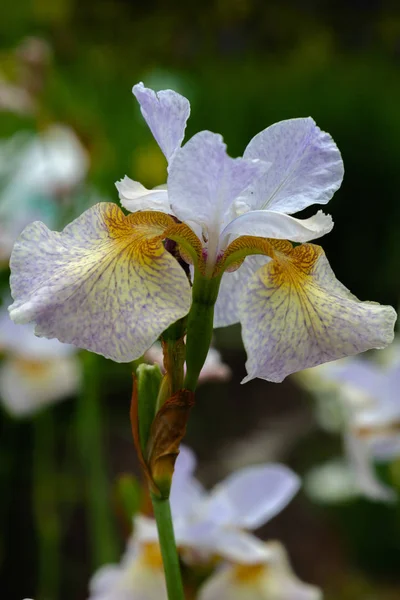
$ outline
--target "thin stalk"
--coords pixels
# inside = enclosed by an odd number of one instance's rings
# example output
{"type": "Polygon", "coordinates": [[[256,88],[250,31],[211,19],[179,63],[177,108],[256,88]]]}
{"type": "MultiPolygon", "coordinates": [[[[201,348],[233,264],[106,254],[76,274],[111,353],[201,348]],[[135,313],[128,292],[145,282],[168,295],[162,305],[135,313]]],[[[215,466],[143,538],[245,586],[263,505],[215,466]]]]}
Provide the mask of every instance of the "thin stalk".
{"type": "Polygon", "coordinates": [[[221,280],[221,276],[209,279],[196,272],[192,291],[193,297],[191,309],[188,316],[187,327],[186,354],[186,363],[187,369],[184,383],[184,387],[194,392],[196,388],[199,376],[206,359],[211,343],[213,331],[214,308],[218,293],[221,280]]]}
{"type": "Polygon", "coordinates": [[[94,354],[86,352],[83,357],[84,369],[84,381],[82,393],[77,403],[76,421],[78,442],[85,479],[85,492],[87,507],[87,517],[93,565],[94,569],[103,564],[117,560],[118,554],[114,529],[111,515],[109,497],[109,484],[107,476],[106,462],[103,449],[102,417],[100,399],[101,391],[100,370],[98,366],[98,357],[94,354]]]}
{"type": "Polygon", "coordinates": [[[33,473],[34,481],[33,485],[34,509],[38,546],[38,576],[37,597],[45,600],[58,598],[60,579],[60,556],[61,528],[57,489],[58,491],[57,476],[55,426],[52,409],[47,409],[36,417],[33,424],[34,428],[33,473]]]}
{"type": "Polygon", "coordinates": [[[163,562],[168,596],[168,600],[184,600],[184,594],[178,555],[176,545],[172,521],[169,499],[162,499],[157,497],[152,494],[151,496],[158,532],[159,541],[163,562]]]}

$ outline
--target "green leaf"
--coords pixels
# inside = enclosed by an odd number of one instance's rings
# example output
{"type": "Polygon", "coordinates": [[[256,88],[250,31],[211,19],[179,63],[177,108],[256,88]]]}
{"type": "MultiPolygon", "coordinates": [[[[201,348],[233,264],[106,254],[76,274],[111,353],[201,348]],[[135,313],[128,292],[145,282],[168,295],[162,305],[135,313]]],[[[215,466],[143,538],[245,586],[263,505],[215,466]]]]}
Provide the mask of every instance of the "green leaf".
{"type": "Polygon", "coordinates": [[[136,514],[139,511],[142,498],[142,489],[138,480],[134,476],[127,474],[122,474],[118,479],[116,483],[116,489],[117,497],[123,510],[124,514],[129,522],[136,514]]]}
{"type": "Polygon", "coordinates": [[[146,449],[152,423],[155,417],[156,411],[157,399],[162,379],[162,374],[159,365],[149,365],[144,363],[139,365],[136,371],[138,399],[138,411],[139,431],[140,445],[144,458],[146,458],[146,449]]]}

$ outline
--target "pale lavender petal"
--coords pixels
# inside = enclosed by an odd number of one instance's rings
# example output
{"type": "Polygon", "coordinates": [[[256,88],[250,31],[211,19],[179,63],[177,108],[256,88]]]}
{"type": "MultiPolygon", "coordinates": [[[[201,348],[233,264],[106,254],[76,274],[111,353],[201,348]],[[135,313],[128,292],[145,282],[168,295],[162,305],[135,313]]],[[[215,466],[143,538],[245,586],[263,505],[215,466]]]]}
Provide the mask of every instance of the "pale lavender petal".
{"type": "Polygon", "coordinates": [[[245,160],[240,158],[232,159],[226,153],[226,147],[221,136],[207,131],[202,131],[191,138],[175,155],[174,160],[169,169],[168,186],[169,199],[174,213],[181,220],[185,222],[195,222],[201,227],[208,238],[212,235],[219,237],[220,232],[232,218],[231,211],[233,203],[239,195],[245,189],[266,170],[267,166],[261,161],[245,160]]]}
{"type": "Polygon", "coordinates": [[[236,527],[250,529],[256,529],[271,519],[284,509],[298,491],[300,486],[300,480],[291,470],[284,466],[279,464],[273,465],[247,467],[229,476],[212,491],[209,503],[209,514],[214,516],[214,506],[219,513],[217,518],[221,523],[236,527]]]}
{"type": "Polygon", "coordinates": [[[90,598],[103,598],[108,596],[106,595],[111,595],[112,589],[116,587],[122,575],[122,568],[118,565],[107,564],[101,567],[92,577],[89,584],[90,598]]]}
{"type": "Polygon", "coordinates": [[[292,569],[286,549],[280,542],[275,541],[266,543],[266,545],[271,555],[271,557],[266,565],[262,587],[266,598],[276,598],[276,600],[322,600],[323,596],[322,591],[314,585],[306,584],[298,578],[292,569]]]}
{"type": "Polygon", "coordinates": [[[130,541],[130,545],[128,546],[128,550],[134,557],[137,547],[137,543],[150,542],[157,542],[158,538],[157,526],[156,521],[152,518],[147,517],[141,514],[137,514],[134,519],[133,525],[134,531],[134,537],[130,541]]]}
{"type": "Polygon", "coordinates": [[[397,496],[394,490],[380,481],[377,477],[374,471],[373,461],[368,449],[368,445],[351,433],[350,432],[345,435],[345,448],[356,483],[360,491],[367,497],[375,501],[392,502],[396,500],[397,496]]]}
{"type": "Polygon", "coordinates": [[[167,214],[172,214],[172,210],[170,206],[166,186],[158,186],[153,189],[147,189],[141,184],[126,176],[115,184],[119,194],[121,205],[129,211],[134,212],[145,210],[154,210],[163,212],[167,214]]]}
{"type": "Polygon", "coordinates": [[[200,589],[198,599],[203,600],[322,600],[322,591],[314,586],[301,581],[292,570],[285,548],[278,542],[263,543],[264,558],[253,564],[249,561],[243,560],[236,561],[237,564],[223,567],[215,572],[203,585],[200,589]]]}
{"type": "MultiPolygon", "coordinates": [[[[8,312],[5,308],[0,310],[0,352],[3,350],[25,360],[33,360],[46,361],[57,358],[69,356],[78,350],[75,346],[68,344],[64,344],[55,339],[50,340],[38,337],[34,333],[34,324],[16,325],[11,319],[8,312]]],[[[4,306],[10,305],[11,298],[4,301],[4,306]]]]}
{"type": "Polygon", "coordinates": [[[187,121],[190,113],[190,105],[188,100],[179,94],[169,89],[156,92],[144,86],[142,82],[133,87],[133,93],[137,99],[140,105],[142,114],[159,146],[167,159],[170,162],[175,152],[180,146],[183,140],[187,121]]]}
{"type": "Polygon", "coordinates": [[[193,452],[187,447],[183,445],[180,450],[175,466],[171,489],[170,498],[171,509],[174,520],[180,518],[186,518],[190,512],[195,511],[197,506],[204,498],[206,493],[202,485],[194,478],[193,474],[196,464],[196,458],[193,452]]]}
{"type": "Polygon", "coordinates": [[[383,390],[386,378],[384,372],[375,364],[370,360],[354,357],[339,365],[334,369],[327,370],[324,374],[326,379],[340,383],[346,383],[372,397],[379,395],[383,390]]]}
{"type": "Polygon", "coordinates": [[[3,405],[10,414],[19,417],[30,415],[47,406],[73,396],[79,391],[82,377],[82,372],[80,362],[76,356],[59,357],[55,356],[47,361],[35,360],[26,360],[8,357],[0,364],[0,398],[3,405]]]}
{"type": "Polygon", "coordinates": [[[272,261],[260,269],[248,283],[246,293],[241,296],[239,307],[243,341],[248,355],[246,366],[248,374],[243,383],[258,377],[279,383],[291,373],[373,348],[382,348],[391,343],[394,336],[393,329],[397,314],[393,308],[370,302],[361,302],[354,296],[337,280],[321,248],[312,244],[296,247],[290,256],[279,261],[272,261]]]}
{"type": "Polygon", "coordinates": [[[15,175],[16,185],[24,185],[26,190],[40,190],[51,193],[55,193],[59,190],[68,189],[75,186],[85,178],[89,165],[88,155],[73,130],[63,125],[53,125],[43,132],[40,136],[36,136],[23,152],[18,172],[15,175]]]}
{"type": "Polygon", "coordinates": [[[214,555],[223,557],[226,560],[244,564],[255,564],[265,562],[269,557],[268,549],[263,541],[251,534],[239,529],[233,529],[226,528],[219,531],[215,537],[213,545],[214,555]]]}
{"type": "Polygon", "coordinates": [[[231,378],[232,372],[229,366],[223,362],[221,355],[217,350],[211,347],[209,350],[207,357],[200,374],[199,379],[199,384],[207,381],[227,381],[231,378]]]}
{"type": "Polygon", "coordinates": [[[313,216],[307,219],[297,219],[285,214],[269,210],[253,210],[238,217],[231,222],[224,230],[221,235],[222,239],[229,235],[231,241],[235,238],[246,235],[277,239],[285,239],[303,243],[323,236],[331,231],[333,227],[333,222],[331,216],[319,211],[313,216]]]}
{"type": "Polygon", "coordinates": [[[180,447],[179,453],[175,463],[174,478],[178,478],[183,477],[192,476],[196,468],[197,462],[196,456],[193,450],[186,446],[183,443],[180,447]]]}
{"type": "Polygon", "coordinates": [[[252,209],[267,209],[290,214],[301,210],[315,203],[326,204],[341,185],[344,171],[343,164],[339,150],[330,135],[320,130],[311,118],[298,118],[279,122],[269,127],[255,136],[250,142],[245,151],[244,158],[259,159],[272,163],[270,170],[253,185],[245,196],[252,209]]]}
{"type": "MultiPolygon", "coordinates": [[[[134,214],[126,218],[116,205],[103,203],[90,208],[60,233],[48,230],[42,223],[36,222],[27,227],[15,245],[11,259],[11,288],[15,303],[9,308],[11,318],[18,323],[36,322],[36,335],[58,339],[101,354],[118,362],[128,362],[141,356],[170,324],[187,314],[191,301],[191,291],[186,275],[176,260],[160,245],[142,246],[149,230],[152,236],[162,233],[162,228],[144,221],[135,228],[134,214]],[[147,248],[145,261],[140,248],[147,248]]],[[[154,213],[155,222],[159,217],[154,213]]]]}
{"type": "Polygon", "coordinates": [[[241,295],[245,292],[247,283],[252,275],[262,266],[270,261],[269,257],[259,256],[248,256],[238,270],[231,272],[225,272],[222,277],[218,296],[214,311],[214,326],[215,328],[228,326],[240,322],[238,305],[241,295]]]}
{"type": "MultiPolygon", "coordinates": [[[[388,462],[400,458],[400,432],[396,431],[392,432],[388,431],[376,436],[374,436],[367,441],[371,452],[371,454],[376,462],[388,462]]],[[[396,425],[398,428],[398,421],[396,425]]]]}

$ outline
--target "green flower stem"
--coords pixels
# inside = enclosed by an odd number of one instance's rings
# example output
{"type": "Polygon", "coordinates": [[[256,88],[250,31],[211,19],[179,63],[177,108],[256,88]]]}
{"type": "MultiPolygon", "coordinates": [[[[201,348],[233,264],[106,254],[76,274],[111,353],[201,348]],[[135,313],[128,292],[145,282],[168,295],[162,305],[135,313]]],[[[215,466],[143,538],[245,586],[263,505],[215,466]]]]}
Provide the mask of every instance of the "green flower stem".
{"type": "Polygon", "coordinates": [[[176,546],[172,521],[169,499],[155,497],[152,493],[151,497],[158,531],[159,540],[163,562],[168,596],[168,600],[184,600],[184,594],[180,569],[179,559],[176,546]]]}
{"type": "MultiPolygon", "coordinates": [[[[192,306],[187,319],[187,331],[186,354],[183,339],[186,326],[186,318],[178,321],[172,325],[163,333],[162,340],[164,345],[167,373],[162,383],[157,401],[158,410],[167,398],[183,387],[194,392],[211,343],[213,328],[214,307],[218,294],[221,277],[209,279],[196,272],[193,287],[193,299],[192,306]],[[185,380],[183,376],[184,371],[185,353],[187,371],[185,380]]],[[[184,595],[177,549],[174,534],[169,499],[151,494],[164,568],[168,596],[168,600],[184,600],[184,595]]]]}
{"type": "Polygon", "coordinates": [[[60,573],[60,558],[61,528],[59,510],[57,476],[56,453],[55,426],[52,409],[47,409],[36,416],[33,424],[34,428],[33,471],[34,482],[33,487],[33,500],[38,546],[38,577],[37,598],[57,598],[59,593],[60,573]]]}
{"type": "Polygon", "coordinates": [[[93,567],[96,568],[106,563],[116,561],[118,557],[117,545],[111,515],[109,497],[109,483],[107,477],[106,463],[103,450],[101,405],[99,401],[101,388],[100,371],[98,367],[99,357],[94,354],[86,352],[83,354],[84,372],[84,381],[82,393],[78,399],[76,417],[78,442],[85,479],[85,490],[89,536],[91,544],[93,567]]]}
{"type": "Polygon", "coordinates": [[[187,370],[184,387],[194,392],[196,387],[199,376],[207,356],[211,343],[213,330],[214,308],[218,295],[221,277],[207,278],[196,272],[193,287],[193,297],[192,306],[188,316],[187,331],[186,354],[186,360],[187,370]]]}

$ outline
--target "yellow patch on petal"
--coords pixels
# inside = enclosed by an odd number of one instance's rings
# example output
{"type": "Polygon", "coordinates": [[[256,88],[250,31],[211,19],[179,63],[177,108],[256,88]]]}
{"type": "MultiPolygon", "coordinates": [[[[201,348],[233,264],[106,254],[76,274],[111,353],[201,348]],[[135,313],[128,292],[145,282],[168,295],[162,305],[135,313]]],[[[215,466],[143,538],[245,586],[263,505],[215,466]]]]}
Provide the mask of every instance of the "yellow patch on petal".
{"type": "Polygon", "coordinates": [[[173,218],[168,215],[154,211],[144,211],[131,214],[126,217],[117,205],[111,205],[104,217],[104,222],[107,228],[110,238],[117,240],[122,244],[126,243],[130,245],[135,259],[141,261],[145,255],[160,256],[163,252],[162,240],[164,239],[166,230],[175,224],[173,218]]]}
{"type": "MultiPolygon", "coordinates": [[[[275,242],[275,240],[271,240],[264,238],[252,236],[241,236],[232,242],[227,248],[222,256],[217,263],[214,269],[213,276],[217,276],[225,271],[229,272],[232,267],[234,271],[239,266],[248,255],[259,254],[268,256],[272,258],[275,257],[274,245],[270,242],[275,242]]],[[[285,244],[289,244],[292,249],[292,245],[288,242],[284,241],[285,244]]]]}
{"type": "Polygon", "coordinates": [[[311,277],[312,270],[319,257],[324,253],[321,247],[310,244],[301,245],[294,248],[289,242],[282,240],[274,240],[275,254],[275,260],[271,263],[270,270],[270,278],[277,286],[286,285],[292,286],[297,289],[298,293],[301,293],[307,283],[307,278],[311,277]]]}
{"type": "Polygon", "coordinates": [[[261,564],[241,564],[235,565],[233,575],[236,581],[243,584],[254,583],[263,577],[268,567],[269,566],[265,563],[261,564]]]}
{"type": "Polygon", "coordinates": [[[110,203],[101,203],[89,209],[60,233],[49,231],[43,224],[36,222],[26,228],[16,244],[11,262],[12,274],[11,282],[14,304],[10,309],[10,315],[17,322],[35,321],[37,335],[58,339],[98,353],[119,362],[128,362],[141,356],[170,324],[188,313],[191,302],[191,290],[185,272],[176,260],[162,245],[166,230],[176,225],[173,217],[154,211],[140,212],[125,216],[117,205],[110,203]]]}
{"type": "Polygon", "coordinates": [[[47,374],[52,365],[53,360],[33,360],[23,359],[14,359],[14,363],[16,370],[20,371],[21,376],[29,378],[40,381],[44,376],[45,378],[47,374]]]}
{"type": "Polygon", "coordinates": [[[374,348],[384,347],[392,341],[396,313],[392,308],[369,302],[360,302],[335,277],[321,247],[311,244],[305,244],[293,248],[288,241],[268,240],[273,250],[273,259],[254,274],[239,304],[239,309],[243,338],[248,356],[247,366],[248,376],[244,381],[259,377],[278,382],[283,380],[288,374],[326,362],[374,348]]]}
{"type": "Polygon", "coordinates": [[[165,232],[165,237],[169,238],[177,242],[181,248],[181,253],[184,258],[186,252],[190,257],[193,264],[199,264],[200,268],[205,268],[201,264],[205,262],[202,258],[202,246],[201,242],[194,232],[184,223],[172,223],[165,232]]]}
{"type": "Polygon", "coordinates": [[[141,554],[141,561],[144,566],[156,569],[163,567],[163,563],[160,548],[157,543],[146,543],[142,545],[141,554]]]}

